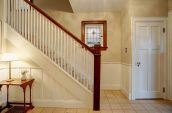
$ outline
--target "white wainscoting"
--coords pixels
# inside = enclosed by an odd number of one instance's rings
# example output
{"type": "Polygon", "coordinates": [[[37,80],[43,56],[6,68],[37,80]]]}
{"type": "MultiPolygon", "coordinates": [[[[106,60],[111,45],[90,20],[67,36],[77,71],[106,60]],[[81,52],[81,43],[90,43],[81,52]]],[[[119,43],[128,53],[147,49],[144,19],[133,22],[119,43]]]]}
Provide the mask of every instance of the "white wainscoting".
{"type": "Polygon", "coordinates": [[[102,62],[101,65],[101,89],[112,90],[120,90],[121,88],[121,63],[115,62],[102,62]]]}
{"type": "Polygon", "coordinates": [[[167,91],[167,99],[168,99],[172,100],[172,9],[169,13],[168,18],[168,34],[169,32],[167,43],[168,44],[167,49],[168,49],[167,53],[168,61],[167,59],[168,63],[167,61],[168,65],[167,72],[168,72],[167,85],[168,86],[167,89],[168,93],[167,91]]]}
{"type": "Polygon", "coordinates": [[[128,64],[122,63],[121,66],[122,64],[121,68],[122,66],[121,71],[122,69],[121,73],[122,71],[121,77],[122,75],[121,89],[122,93],[128,98],[131,99],[131,64],[128,64]]]}
{"type": "MultiPolygon", "coordinates": [[[[42,69],[38,68],[33,68],[31,72],[32,76],[35,80],[33,85],[32,98],[34,106],[39,107],[58,107],[77,108],[85,108],[92,107],[85,104],[85,103],[81,101],[76,97],[71,94],[73,93],[71,93],[60,84],[56,81],[55,76],[59,76],[57,75],[52,76],[45,74],[47,73],[43,73],[42,69]]],[[[9,97],[11,101],[23,101],[23,92],[21,88],[17,87],[10,87],[10,95],[9,97]]],[[[0,92],[1,93],[2,93],[0,97],[0,106],[5,104],[6,102],[6,87],[2,87],[2,92],[0,92]]],[[[8,68],[1,68],[0,71],[0,80],[4,80],[8,78],[8,68]]],[[[12,78],[20,78],[21,69],[17,68],[13,69],[12,70],[12,78]]],[[[27,100],[28,102],[29,100],[29,87],[26,94],[27,100]]],[[[29,71],[30,73],[29,69],[25,68],[29,71]]]]}
{"type": "Polygon", "coordinates": [[[0,19],[0,52],[2,52],[2,46],[3,46],[2,42],[3,38],[2,40],[3,35],[3,31],[2,22],[0,19]]]}
{"type": "MultiPolygon", "coordinates": [[[[87,107],[84,103],[80,101],[75,97],[67,90],[58,83],[56,81],[54,78],[59,75],[50,76],[44,73],[43,72],[40,68],[39,68],[32,70],[32,75],[34,79],[35,77],[35,82],[33,86],[33,102],[35,106],[44,107],[87,107]]],[[[129,98],[131,94],[130,92],[130,88],[129,84],[130,84],[131,69],[131,65],[112,62],[111,63],[107,62],[103,62],[101,66],[101,89],[120,90],[129,98]]],[[[11,93],[13,92],[13,95],[10,95],[10,100],[22,100],[22,90],[14,87],[10,89],[11,93]]],[[[8,73],[8,69],[0,69],[0,80],[7,79],[8,73]],[[6,75],[7,75],[7,76],[3,76],[6,75]]],[[[6,102],[6,89],[5,87],[1,88],[3,89],[1,93],[3,92],[3,99],[1,95],[0,97],[0,103],[5,102],[6,102]]],[[[20,70],[14,70],[13,68],[13,77],[19,77],[20,73],[20,70]]],[[[27,97],[29,96],[27,91],[27,97]]],[[[15,65],[14,63],[13,66],[15,65]]]]}

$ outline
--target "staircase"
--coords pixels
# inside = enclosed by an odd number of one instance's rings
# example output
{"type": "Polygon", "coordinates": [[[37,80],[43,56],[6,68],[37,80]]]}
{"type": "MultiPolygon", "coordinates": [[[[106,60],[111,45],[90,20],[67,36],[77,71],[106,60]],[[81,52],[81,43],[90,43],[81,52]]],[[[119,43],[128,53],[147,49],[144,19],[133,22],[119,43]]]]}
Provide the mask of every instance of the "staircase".
{"type": "Polygon", "coordinates": [[[22,37],[24,39],[35,47],[43,54],[48,57],[51,62],[55,63],[60,69],[67,73],[67,76],[69,76],[75,81],[79,83],[83,87],[91,92],[93,92],[93,109],[95,110],[99,110],[100,106],[100,59],[101,53],[100,55],[100,50],[96,47],[92,49],[90,48],[78,38],[60,24],[53,19],[49,16],[43,11],[35,5],[28,0],[6,0],[6,15],[7,15],[6,19],[6,23],[12,27],[15,31],[19,33],[22,37]]]}

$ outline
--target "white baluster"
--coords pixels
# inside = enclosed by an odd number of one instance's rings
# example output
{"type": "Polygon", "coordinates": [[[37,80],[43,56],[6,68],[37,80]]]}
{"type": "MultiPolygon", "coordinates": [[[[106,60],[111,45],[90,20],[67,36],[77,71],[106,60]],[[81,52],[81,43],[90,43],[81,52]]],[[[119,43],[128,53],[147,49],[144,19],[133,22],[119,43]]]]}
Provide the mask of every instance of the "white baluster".
{"type": "Polygon", "coordinates": [[[45,20],[43,16],[41,16],[42,18],[42,48],[44,54],[45,52],[45,20]]]}
{"type": "Polygon", "coordinates": [[[49,20],[48,23],[48,38],[47,36],[48,42],[47,40],[48,44],[47,46],[48,48],[48,55],[50,59],[51,57],[51,53],[50,55],[51,49],[51,44],[50,46],[51,40],[51,26],[49,20]]]}
{"type": "Polygon", "coordinates": [[[33,23],[33,10],[31,6],[30,11],[30,41],[33,45],[33,26],[34,28],[33,23]]]}
{"type": "Polygon", "coordinates": [[[27,12],[27,24],[28,22],[27,27],[27,36],[29,43],[31,39],[30,38],[30,29],[31,23],[30,22],[31,18],[30,20],[31,17],[30,12],[31,10],[28,4],[27,5],[27,9],[28,7],[27,12]]]}
{"type": "Polygon", "coordinates": [[[7,0],[7,23],[10,24],[10,0],[7,0]]]}
{"type": "Polygon", "coordinates": [[[57,31],[55,24],[54,26],[54,31],[53,44],[54,42],[53,51],[54,52],[53,57],[53,58],[56,63],[56,48],[57,50],[56,45],[57,34],[56,29],[57,31]]]}
{"type": "Polygon", "coordinates": [[[22,34],[22,30],[21,32],[22,26],[22,19],[21,15],[22,17],[21,10],[21,0],[17,1],[19,2],[19,10],[18,8],[19,16],[19,33],[22,34]]]}
{"type": "Polygon", "coordinates": [[[12,2],[13,4],[12,0],[10,0],[10,18],[11,16],[10,23],[11,27],[12,26],[13,20],[12,9],[13,11],[12,2]]]}
{"type": "Polygon", "coordinates": [[[39,14],[36,10],[36,20],[37,28],[36,32],[37,30],[36,37],[36,46],[39,50],[39,33],[40,35],[39,30],[39,14]]]}
{"type": "Polygon", "coordinates": [[[41,14],[39,14],[39,48],[42,52],[42,25],[41,14]]]}
{"type": "Polygon", "coordinates": [[[13,26],[14,24],[14,29],[16,29],[16,0],[13,0],[13,13],[14,23],[13,26]]]}
{"type": "Polygon", "coordinates": [[[37,11],[33,10],[33,43],[36,47],[36,12],[37,11]]]}
{"type": "Polygon", "coordinates": [[[45,43],[44,47],[45,45],[44,49],[45,47],[45,52],[48,57],[48,53],[47,55],[48,51],[48,46],[47,48],[48,42],[48,35],[47,31],[48,33],[48,28],[47,19],[45,19],[45,43]]]}
{"type": "Polygon", "coordinates": [[[61,29],[60,31],[60,42],[61,40],[60,46],[61,44],[60,51],[60,58],[61,62],[60,60],[62,69],[63,67],[63,33],[61,29]]]}
{"type": "Polygon", "coordinates": [[[26,2],[24,2],[24,19],[25,17],[24,22],[24,30],[25,28],[24,32],[24,36],[27,40],[27,9],[26,2]]]}
{"type": "Polygon", "coordinates": [[[74,78],[77,79],[76,74],[76,43],[74,39],[73,41],[73,51],[74,49],[73,58],[73,63],[74,61],[73,65],[73,69],[74,73],[73,71],[74,75],[74,78]]]}
{"type": "Polygon", "coordinates": [[[24,29],[25,31],[24,24],[25,24],[24,21],[25,17],[24,19],[24,10],[23,6],[24,4],[22,0],[21,4],[22,10],[21,8],[22,18],[22,29],[21,27],[22,32],[22,36],[24,36],[24,29]]]}
{"type": "Polygon", "coordinates": [[[60,30],[58,26],[57,29],[57,52],[56,50],[57,54],[56,57],[57,55],[57,60],[59,66],[60,64],[60,46],[61,48],[60,43],[60,30]]]}

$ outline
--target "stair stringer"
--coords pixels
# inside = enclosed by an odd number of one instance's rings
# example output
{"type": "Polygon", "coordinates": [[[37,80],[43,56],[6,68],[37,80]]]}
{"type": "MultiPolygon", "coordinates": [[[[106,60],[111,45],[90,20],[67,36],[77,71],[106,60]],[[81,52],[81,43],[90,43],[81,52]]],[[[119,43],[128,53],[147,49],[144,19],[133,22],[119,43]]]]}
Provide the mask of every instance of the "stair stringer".
{"type": "Polygon", "coordinates": [[[56,74],[58,78],[59,79],[56,79],[58,82],[60,84],[65,88],[74,96],[79,100],[85,104],[86,106],[91,107],[93,102],[92,101],[93,99],[92,92],[91,92],[80,83],[78,81],[71,77],[71,76],[55,63],[47,56],[43,53],[37,48],[28,41],[21,35],[17,32],[10,26],[7,23],[6,25],[6,36],[7,40],[17,48],[21,51],[19,52],[25,55],[25,56],[29,58],[43,69],[43,71],[49,75],[56,74]]]}

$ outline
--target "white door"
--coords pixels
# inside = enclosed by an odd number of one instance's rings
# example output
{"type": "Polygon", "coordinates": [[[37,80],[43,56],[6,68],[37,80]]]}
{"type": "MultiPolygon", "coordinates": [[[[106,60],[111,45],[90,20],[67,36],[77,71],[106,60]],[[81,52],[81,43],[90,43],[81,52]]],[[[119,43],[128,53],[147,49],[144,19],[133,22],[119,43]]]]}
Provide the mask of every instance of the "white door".
{"type": "Polygon", "coordinates": [[[148,99],[159,98],[163,98],[163,92],[162,88],[163,80],[163,60],[164,56],[163,39],[163,28],[164,24],[163,21],[155,22],[136,22],[135,27],[135,37],[136,57],[136,66],[137,74],[135,75],[135,79],[136,95],[135,93],[136,99],[148,99]]]}

